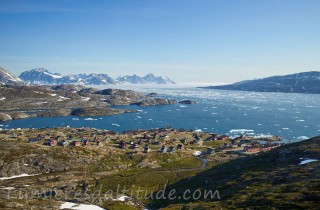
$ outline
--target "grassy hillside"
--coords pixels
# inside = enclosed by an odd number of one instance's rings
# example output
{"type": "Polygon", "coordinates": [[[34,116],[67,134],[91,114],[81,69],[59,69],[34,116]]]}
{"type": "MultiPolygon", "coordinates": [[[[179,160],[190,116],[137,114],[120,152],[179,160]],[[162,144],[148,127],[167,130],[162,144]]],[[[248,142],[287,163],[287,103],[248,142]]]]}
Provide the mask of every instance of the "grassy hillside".
{"type": "Polygon", "coordinates": [[[210,169],[198,174],[191,178],[184,179],[171,185],[167,189],[167,193],[171,189],[176,189],[181,197],[184,191],[188,189],[194,191],[198,189],[205,190],[218,190],[222,199],[205,200],[202,198],[198,200],[163,200],[153,201],[153,207],[167,209],[252,209],[268,209],[272,208],[279,209],[317,209],[320,204],[320,161],[299,165],[303,158],[320,159],[320,136],[312,139],[297,143],[286,145],[268,152],[223,163],[210,169]]]}

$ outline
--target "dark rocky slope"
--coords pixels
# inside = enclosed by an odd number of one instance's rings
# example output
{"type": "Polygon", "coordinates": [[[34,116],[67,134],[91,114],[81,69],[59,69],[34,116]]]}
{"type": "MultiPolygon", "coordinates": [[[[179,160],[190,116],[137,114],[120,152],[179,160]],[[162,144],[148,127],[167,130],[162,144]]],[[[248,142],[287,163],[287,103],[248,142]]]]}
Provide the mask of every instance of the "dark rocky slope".
{"type": "Polygon", "coordinates": [[[313,71],[311,72],[306,72],[288,75],[282,76],[275,76],[262,79],[253,80],[249,80],[236,83],[230,85],[214,86],[202,87],[208,89],[232,90],[250,91],[267,92],[274,92],[297,93],[303,93],[320,94],[320,72],[313,71]]]}
{"type": "Polygon", "coordinates": [[[177,102],[176,100],[172,100],[159,98],[152,98],[154,99],[149,99],[143,100],[137,103],[134,103],[134,105],[143,106],[152,106],[165,105],[176,104],[177,102]]]}

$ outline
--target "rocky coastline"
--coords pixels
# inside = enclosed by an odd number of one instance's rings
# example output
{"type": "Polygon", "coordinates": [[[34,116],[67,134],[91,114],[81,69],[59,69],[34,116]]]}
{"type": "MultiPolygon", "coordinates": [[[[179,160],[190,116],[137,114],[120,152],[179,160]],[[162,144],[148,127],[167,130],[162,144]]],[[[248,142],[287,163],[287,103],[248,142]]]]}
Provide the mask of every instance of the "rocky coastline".
{"type": "MultiPolygon", "coordinates": [[[[89,88],[79,85],[69,85],[41,86],[9,85],[4,85],[0,86],[0,121],[5,121],[37,117],[49,117],[72,116],[108,116],[127,113],[136,112],[136,110],[118,109],[111,108],[111,106],[124,105],[151,106],[168,105],[179,103],[175,100],[159,98],[153,98],[158,94],[152,93],[147,95],[130,90],[112,89],[106,89],[100,90],[93,88],[89,88]]],[[[195,104],[196,102],[188,100],[178,102],[184,104],[195,104]]]]}

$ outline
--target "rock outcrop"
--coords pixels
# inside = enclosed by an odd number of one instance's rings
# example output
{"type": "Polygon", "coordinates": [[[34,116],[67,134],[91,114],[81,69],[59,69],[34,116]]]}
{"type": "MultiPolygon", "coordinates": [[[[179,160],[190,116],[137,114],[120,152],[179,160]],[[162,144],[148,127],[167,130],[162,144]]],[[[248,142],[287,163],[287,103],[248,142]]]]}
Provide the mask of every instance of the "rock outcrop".
{"type": "Polygon", "coordinates": [[[198,102],[191,100],[184,100],[179,102],[181,104],[195,104],[198,102]]]}
{"type": "Polygon", "coordinates": [[[11,118],[15,120],[16,119],[23,119],[37,116],[34,114],[29,114],[22,112],[9,112],[11,113],[7,113],[11,116],[11,118]]]}
{"type": "Polygon", "coordinates": [[[0,113],[0,121],[5,121],[12,120],[12,117],[9,115],[5,113],[0,113]]]}
{"type": "Polygon", "coordinates": [[[41,112],[37,113],[37,116],[40,117],[50,117],[65,116],[70,116],[71,112],[71,110],[67,109],[57,109],[55,110],[51,110],[43,112],[41,112]]]}
{"type": "Polygon", "coordinates": [[[134,103],[134,105],[143,106],[150,106],[165,105],[176,104],[177,102],[176,100],[172,100],[159,98],[153,98],[155,99],[151,99],[143,100],[137,103],[134,103]]]}
{"type": "Polygon", "coordinates": [[[76,109],[71,112],[71,115],[76,116],[107,116],[119,114],[130,112],[135,112],[130,110],[112,109],[105,107],[93,108],[95,107],[89,107],[87,108],[82,108],[76,109]]]}

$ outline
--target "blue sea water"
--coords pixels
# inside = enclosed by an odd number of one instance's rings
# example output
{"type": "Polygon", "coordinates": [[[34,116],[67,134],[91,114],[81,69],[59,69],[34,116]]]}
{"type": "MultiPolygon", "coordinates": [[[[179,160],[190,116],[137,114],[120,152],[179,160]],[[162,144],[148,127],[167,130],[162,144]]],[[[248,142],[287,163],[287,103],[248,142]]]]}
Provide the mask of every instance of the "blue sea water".
{"type": "Polygon", "coordinates": [[[113,108],[137,109],[140,112],[112,116],[100,117],[62,117],[40,118],[33,118],[4,122],[0,123],[1,128],[34,128],[66,126],[68,124],[73,127],[92,127],[111,130],[121,132],[125,130],[142,129],[147,129],[171,126],[175,128],[194,129],[200,129],[205,132],[213,132],[223,134],[228,134],[234,136],[242,134],[248,134],[260,136],[267,135],[278,135],[289,141],[293,141],[300,140],[320,134],[320,95],[283,93],[270,93],[235,91],[209,90],[194,88],[160,88],[141,88],[138,90],[146,93],[155,92],[160,93],[159,97],[178,100],[189,99],[196,100],[199,104],[191,105],[186,105],[180,104],[148,107],[128,106],[118,106],[113,108]]]}

